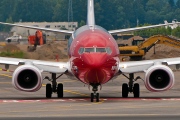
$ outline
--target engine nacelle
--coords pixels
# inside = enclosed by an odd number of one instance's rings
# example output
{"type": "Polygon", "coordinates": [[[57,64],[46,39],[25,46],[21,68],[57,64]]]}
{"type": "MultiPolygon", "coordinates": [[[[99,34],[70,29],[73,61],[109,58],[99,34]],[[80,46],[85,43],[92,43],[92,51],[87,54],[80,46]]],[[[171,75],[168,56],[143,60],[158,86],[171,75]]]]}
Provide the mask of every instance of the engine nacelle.
{"type": "Polygon", "coordinates": [[[12,83],[14,87],[18,90],[29,92],[34,92],[39,90],[42,86],[42,76],[40,70],[34,66],[30,65],[23,65],[21,66],[20,66],[14,71],[12,79],[12,83]]]}
{"type": "Polygon", "coordinates": [[[164,65],[155,65],[151,67],[147,70],[147,71],[145,75],[145,84],[146,88],[150,91],[156,92],[165,91],[171,88],[174,84],[175,80],[173,71],[168,67],[164,65]]]}

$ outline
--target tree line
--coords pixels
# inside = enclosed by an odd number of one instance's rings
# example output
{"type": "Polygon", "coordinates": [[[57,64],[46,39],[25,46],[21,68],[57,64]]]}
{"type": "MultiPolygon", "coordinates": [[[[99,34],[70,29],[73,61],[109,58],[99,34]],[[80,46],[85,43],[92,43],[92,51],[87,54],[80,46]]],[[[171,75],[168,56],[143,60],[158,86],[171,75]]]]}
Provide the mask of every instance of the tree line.
{"type": "Polygon", "coordinates": [[[149,38],[151,36],[160,34],[161,35],[167,35],[174,36],[180,38],[180,27],[174,28],[176,29],[171,29],[170,27],[166,28],[164,27],[160,27],[158,28],[154,28],[143,30],[139,30],[141,31],[134,32],[134,35],[141,36],[145,38],[149,38]]]}
{"type": "MultiPolygon", "coordinates": [[[[95,0],[95,10],[96,24],[101,26],[108,30],[116,29],[133,27],[146,24],[146,23],[151,24],[156,24],[163,23],[166,19],[169,23],[174,19],[180,20],[180,0],[95,0]]],[[[0,0],[0,21],[5,22],[34,22],[61,22],[68,21],[68,0],[0,0]]],[[[73,16],[73,21],[77,21],[80,27],[86,23],[87,9],[87,0],[72,0],[73,16]]],[[[0,26],[0,30],[6,30],[5,27],[0,26]]]]}

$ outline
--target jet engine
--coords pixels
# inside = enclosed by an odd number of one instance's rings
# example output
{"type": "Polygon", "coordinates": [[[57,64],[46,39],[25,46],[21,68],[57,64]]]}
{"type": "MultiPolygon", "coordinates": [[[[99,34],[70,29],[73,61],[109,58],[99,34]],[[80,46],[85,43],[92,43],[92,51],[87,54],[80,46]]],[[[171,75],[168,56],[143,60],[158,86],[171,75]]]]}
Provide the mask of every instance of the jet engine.
{"type": "Polygon", "coordinates": [[[175,80],[173,71],[168,67],[164,65],[155,65],[151,67],[147,70],[147,71],[145,75],[145,84],[146,88],[150,91],[156,92],[165,91],[171,88],[174,84],[175,80]]]}
{"type": "Polygon", "coordinates": [[[29,92],[33,92],[37,91],[41,88],[42,84],[42,76],[40,70],[36,67],[32,65],[24,65],[20,66],[14,71],[12,79],[12,83],[13,85],[17,90],[29,92]]]}

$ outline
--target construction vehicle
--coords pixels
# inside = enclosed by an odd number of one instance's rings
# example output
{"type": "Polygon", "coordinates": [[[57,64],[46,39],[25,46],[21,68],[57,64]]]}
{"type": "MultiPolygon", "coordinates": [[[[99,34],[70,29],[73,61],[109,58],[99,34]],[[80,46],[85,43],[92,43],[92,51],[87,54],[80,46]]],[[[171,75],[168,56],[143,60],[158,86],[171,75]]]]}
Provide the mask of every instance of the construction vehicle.
{"type": "Polygon", "coordinates": [[[36,50],[37,46],[40,45],[46,44],[46,37],[45,33],[44,35],[42,31],[38,30],[35,32],[35,35],[32,35],[28,36],[28,42],[30,46],[28,46],[27,50],[28,52],[32,52],[36,50]]]}
{"type": "MultiPolygon", "coordinates": [[[[133,40],[132,42],[132,46],[125,45],[119,44],[120,54],[122,56],[129,56],[130,58],[130,60],[142,60],[145,55],[151,48],[157,44],[162,44],[173,47],[178,48],[180,48],[180,40],[177,39],[173,37],[169,36],[160,35],[156,35],[151,37],[146,40],[133,40]]],[[[154,51],[155,53],[155,48],[154,51]]]]}
{"type": "Polygon", "coordinates": [[[8,43],[14,42],[19,43],[22,38],[22,36],[18,35],[14,35],[12,36],[7,38],[4,40],[8,43]]]}
{"type": "Polygon", "coordinates": [[[4,42],[0,42],[0,46],[6,46],[6,43],[4,42]]]}

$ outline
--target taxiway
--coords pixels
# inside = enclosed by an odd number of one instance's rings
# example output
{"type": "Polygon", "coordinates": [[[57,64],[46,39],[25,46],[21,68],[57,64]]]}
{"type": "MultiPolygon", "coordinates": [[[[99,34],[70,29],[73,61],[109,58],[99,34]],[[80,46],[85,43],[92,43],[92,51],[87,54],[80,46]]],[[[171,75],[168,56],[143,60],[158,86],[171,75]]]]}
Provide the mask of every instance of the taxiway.
{"type": "MultiPolygon", "coordinates": [[[[18,119],[22,118],[31,119],[46,119],[50,118],[59,119],[59,118],[68,119],[96,119],[102,120],[109,119],[114,119],[125,118],[130,120],[132,119],[134,120],[143,118],[150,119],[161,119],[165,120],[169,118],[174,119],[178,119],[180,115],[180,79],[180,71],[175,71],[176,84],[174,86],[171,90],[164,92],[157,93],[149,92],[145,87],[143,81],[136,81],[141,84],[141,89],[140,98],[134,98],[130,93],[129,98],[121,98],[121,84],[124,82],[128,82],[125,77],[121,76],[114,80],[104,85],[103,86],[101,91],[99,91],[100,95],[100,102],[96,103],[96,102],[91,103],[90,98],[91,88],[89,91],[88,86],[76,80],[69,80],[64,74],[58,81],[64,83],[64,99],[58,99],[55,93],[51,99],[45,99],[45,84],[49,81],[44,81],[42,88],[38,92],[32,93],[22,92],[17,90],[12,87],[11,82],[11,72],[0,71],[0,119],[18,119]]],[[[135,74],[144,77],[144,73],[139,74],[135,74]]],[[[43,76],[50,75],[48,74],[43,74],[43,76]]]]}

